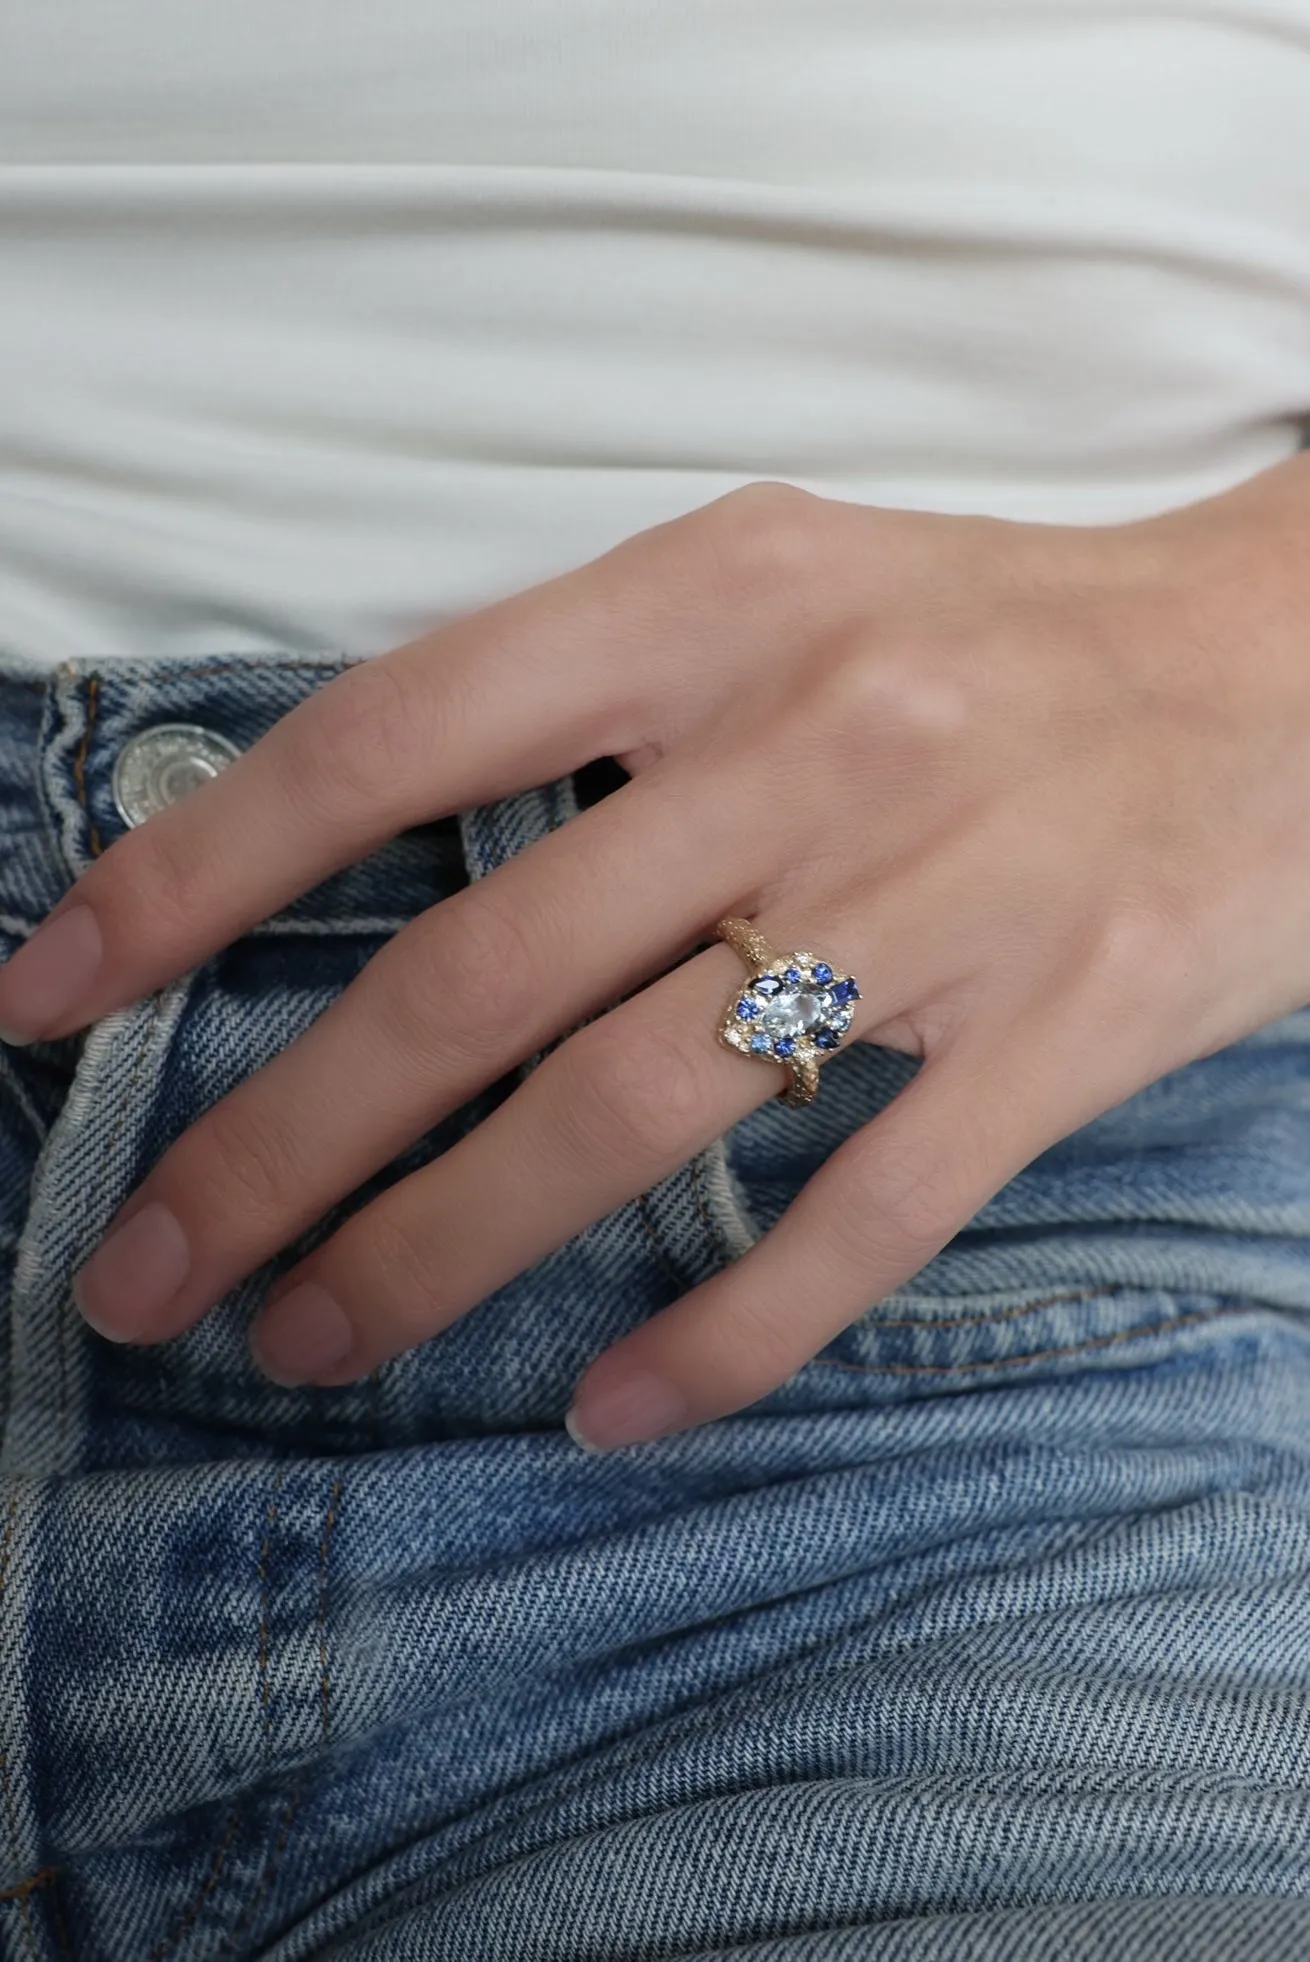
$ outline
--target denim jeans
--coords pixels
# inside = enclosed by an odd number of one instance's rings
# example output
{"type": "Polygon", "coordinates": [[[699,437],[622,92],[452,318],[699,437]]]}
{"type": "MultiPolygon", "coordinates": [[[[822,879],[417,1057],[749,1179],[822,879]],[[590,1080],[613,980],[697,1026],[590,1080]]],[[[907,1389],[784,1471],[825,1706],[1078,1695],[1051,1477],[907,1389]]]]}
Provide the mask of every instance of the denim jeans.
{"type": "MultiPolygon", "coordinates": [[[[839,1962],[953,1958],[1279,1958],[1310,1956],[1310,1008],[1160,1080],[1039,1156],[914,1279],[867,1311],[773,1394],[722,1422],[600,1458],[581,1454],[561,1426],[574,1382],[600,1351],[752,1244],[837,1143],[894,1097],[919,1065],[868,1044],[834,1057],[810,1110],[770,1102],[708,1150],[367,1382],[332,1390],[275,1388],[248,1359],[245,1331],[271,1280],[390,1182],[434,1157],[513,1089],[533,1058],[412,1146],[178,1340],[149,1349],[108,1344],[73,1309],[68,1281],[149,1167],[200,1113],[304,1030],[404,923],[577,812],[573,779],[404,833],[150,997],[65,1040],[0,1051],[0,1282],[11,1306],[4,1325],[0,1535],[0,1950],[5,1962],[301,1962],[839,1962]]],[[[123,827],[110,791],[114,761],[130,736],[161,721],[198,722],[244,748],[345,664],[334,658],[220,658],[0,670],[0,952],[9,953],[123,827]]]]}

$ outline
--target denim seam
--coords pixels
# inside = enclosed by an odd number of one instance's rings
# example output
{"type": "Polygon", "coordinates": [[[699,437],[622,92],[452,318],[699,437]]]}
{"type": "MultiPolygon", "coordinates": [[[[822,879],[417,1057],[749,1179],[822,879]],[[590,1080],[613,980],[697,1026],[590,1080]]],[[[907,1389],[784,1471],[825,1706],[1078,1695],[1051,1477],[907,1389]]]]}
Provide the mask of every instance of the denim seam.
{"type": "MultiPolygon", "coordinates": [[[[127,1120],[132,1096],[140,1077],[162,1009],[163,990],[152,998],[151,1011],[144,1027],[138,1052],[127,1087],[120,1102],[115,1124],[101,1156],[101,1163],[108,1168],[113,1162],[112,1154],[127,1120]]],[[[58,1430],[61,1438],[66,1431],[69,1413],[70,1372],[68,1366],[68,1346],[75,1327],[76,1310],[70,1302],[60,1311],[59,1334],[56,1350],[58,1374],[58,1430]]]]}
{"type": "Polygon", "coordinates": [[[258,1625],[258,1675],[262,1716],[261,1737],[261,1753],[267,1770],[271,1750],[271,1703],[272,1699],[268,1625],[270,1594],[268,1576],[269,1560],[278,1519],[281,1492],[286,1476],[286,1464],[283,1460],[278,1465],[267,1513],[259,1566],[260,1610],[258,1625]]]}
{"type": "Polygon", "coordinates": [[[333,1483],[320,1551],[320,1572],[317,1622],[320,1662],[322,1733],[325,1745],[331,1741],[331,1691],[327,1623],[328,1589],[328,1561],[331,1542],[338,1515],[339,1503],[343,1488],[343,1480],[339,1475],[333,1483]]]}
{"type": "Polygon", "coordinates": [[[225,1829],[200,1890],[191,1905],[174,1924],[173,1928],[151,1952],[147,1962],[159,1962],[173,1950],[193,1925],[206,1899],[218,1881],[240,1823],[241,1806],[239,1800],[227,1816],[225,1829]]]}
{"type": "MultiPolygon", "coordinates": [[[[0,1788],[2,1788],[6,1830],[16,1861],[22,1861],[22,1848],[7,1755],[0,1749],[0,1788]]],[[[3,1548],[0,1552],[0,1609],[4,1603],[18,1502],[18,1495],[16,1490],[11,1496],[7,1510],[3,1548]]],[[[18,1900],[20,1921],[28,1951],[39,1962],[39,1956],[27,1898],[38,1881],[35,1877],[14,1891],[18,1900]]]]}
{"type": "MultiPolygon", "coordinates": [[[[193,665],[185,662],[162,664],[150,663],[146,681],[152,686],[159,682],[179,678],[198,678],[239,672],[257,674],[260,668],[273,669],[279,672],[323,672],[334,666],[354,665],[350,658],[339,654],[325,654],[321,660],[283,659],[270,655],[252,654],[248,660],[227,660],[218,664],[193,665]]],[[[91,678],[100,679],[99,671],[93,668],[88,671],[91,678]]],[[[45,687],[46,683],[23,683],[28,685],[45,687]]],[[[77,672],[81,671],[77,664],[68,664],[77,672]]]]}
{"type": "MultiPolygon", "coordinates": [[[[262,1753],[267,1761],[271,1720],[270,1713],[271,1693],[268,1659],[268,1565],[272,1539],[278,1515],[279,1497],[286,1473],[285,1463],[279,1463],[267,1512],[259,1566],[260,1596],[257,1670],[263,1714],[262,1753]]],[[[162,1962],[190,1930],[218,1881],[239,1828],[245,1795],[241,1793],[228,1811],[221,1836],[199,1890],[192,1902],[151,1952],[147,1962],[162,1962]]]]}
{"type": "Polygon", "coordinates": [[[1125,1341],[1147,1337],[1257,1309],[1260,1304],[1235,1302],[1225,1306],[1144,1324],[1074,1344],[1002,1358],[992,1358],[938,1365],[858,1364],[834,1358],[814,1357],[814,1365],[862,1375],[951,1375],[1012,1368],[1032,1363],[1087,1353],[1125,1341]]]}
{"type": "Polygon", "coordinates": [[[278,1836],[266,1857],[259,1883],[239,1921],[231,1926],[220,1943],[218,1953],[228,1952],[244,1937],[269,1891],[281,1866],[308,1773],[302,1770],[295,1780],[281,1813],[278,1836]]]}
{"type": "MultiPolygon", "coordinates": [[[[269,1669],[268,1617],[269,1596],[268,1567],[273,1535],[276,1527],[281,1489],[286,1475],[285,1461],[279,1463],[266,1515],[259,1566],[260,1601],[257,1666],[262,1714],[261,1753],[267,1763],[271,1730],[271,1683],[269,1669]]],[[[246,1794],[239,1794],[226,1814],[221,1835],[197,1894],[148,1956],[148,1962],[162,1962],[192,1928],[219,1879],[238,1831],[246,1794]]]]}
{"type": "MultiPolygon", "coordinates": [[[[238,1921],[230,1926],[219,1946],[219,1954],[233,1949],[251,1927],[278,1874],[290,1837],[291,1830],[309,1775],[307,1765],[297,1775],[282,1809],[277,1838],[266,1857],[259,1883],[238,1921]]],[[[331,1488],[319,1553],[319,1583],[316,1622],[319,1638],[321,1723],[324,1742],[330,1741],[330,1681],[328,1671],[327,1621],[329,1556],[333,1532],[337,1521],[343,1482],[338,1475],[331,1488]]]]}
{"type": "Polygon", "coordinates": [[[45,1878],[51,1883],[49,1891],[45,1898],[54,1924],[61,1955],[69,1962],[75,1961],[67,1927],[60,1902],[60,1893],[57,1879],[58,1869],[49,1869],[45,1878]]]}
{"type": "Polygon", "coordinates": [[[683,1293],[687,1292],[688,1284],[680,1269],[673,1264],[672,1256],[658,1232],[652,1219],[649,1202],[650,1192],[644,1192],[636,1199],[636,1209],[647,1239],[662,1272],[683,1293]]]}
{"type": "Polygon", "coordinates": [[[99,705],[100,677],[93,673],[89,678],[87,716],[80,748],[74,760],[73,769],[78,798],[87,822],[91,853],[94,858],[103,854],[103,847],[96,824],[89,807],[86,779],[86,767],[99,705]]]}
{"type": "Polygon", "coordinates": [[[1067,1290],[984,1314],[939,1320],[928,1318],[885,1319],[871,1317],[865,1325],[871,1329],[921,1330],[926,1331],[984,1327],[1016,1320],[1053,1305],[1074,1304],[1081,1302],[1156,1291],[1143,1288],[1140,1284],[1124,1283],[1089,1289],[1067,1290]]]}

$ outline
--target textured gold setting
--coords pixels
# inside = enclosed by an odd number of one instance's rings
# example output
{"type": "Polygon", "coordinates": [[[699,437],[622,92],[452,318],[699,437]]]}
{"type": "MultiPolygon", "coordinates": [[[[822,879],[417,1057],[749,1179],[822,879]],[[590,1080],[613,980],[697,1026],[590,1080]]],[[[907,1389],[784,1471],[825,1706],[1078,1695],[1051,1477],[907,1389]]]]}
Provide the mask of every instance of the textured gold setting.
{"type": "MultiPolygon", "coordinates": [[[[752,990],[769,976],[786,986],[788,969],[809,976],[816,967],[829,973],[830,981],[819,986],[854,989],[854,999],[860,998],[854,980],[806,949],[779,954],[750,921],[731,916],[715,922],[714,935],[733,947],[747,969],[748,981],[735,989],[726,1005],[718,1033],[723,1044],[746,1057],[785,1068],[789,1080],[779,1094],[790,1108],[798,1108],[811,1103],[817,1094],[820,1064],[838,1049],[817,1047],[807,1031],[795,1034],[793,1053],[783,1058],[771,1052],[759,1053],[751,1045],[758,1032],[738,1015],[739,1004],[752,998],[752,990]]],[[[841,1033],[845,1033],[852,1016],[844,999],[835,1017],[844,1021],[841,1033]]],[[[761,1005],[760,1018],[767,1012],[767,1001],[761,1005]]]]}

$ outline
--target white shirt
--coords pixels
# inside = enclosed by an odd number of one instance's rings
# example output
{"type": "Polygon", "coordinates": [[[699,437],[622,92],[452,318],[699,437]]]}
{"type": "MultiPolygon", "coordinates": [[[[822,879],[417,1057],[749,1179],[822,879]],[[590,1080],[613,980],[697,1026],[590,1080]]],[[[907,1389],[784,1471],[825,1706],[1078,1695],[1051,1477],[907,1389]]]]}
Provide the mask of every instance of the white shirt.
{"type": "Polygon", "coordinates": [[[626,536],[761,476],[860,501],[1051,522],[1110,523],[1184,504],[1232,485],[1294,451],[1310,406],[1310,0],[1009,0],[231,0],[6,0],[0,18],[0,645],[35,660],[256,649],[373,652],[594,556],[626,536]]]}

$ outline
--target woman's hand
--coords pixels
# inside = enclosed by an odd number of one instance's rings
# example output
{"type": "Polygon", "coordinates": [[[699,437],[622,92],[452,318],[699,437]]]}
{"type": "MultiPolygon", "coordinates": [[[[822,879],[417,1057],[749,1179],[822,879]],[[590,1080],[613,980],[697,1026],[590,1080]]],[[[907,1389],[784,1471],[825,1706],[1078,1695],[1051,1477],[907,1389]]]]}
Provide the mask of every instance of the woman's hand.
{"type": "Polygon", "coordinates": [[[756,1402],[921,1267],[1036,1154],[1160,1076],[1310,1001],[1310,463],[1296,458],[1218,498],[1135,525],[1079,529],[899,512],[757,483],[632,538],[588,564],[348,671],[307,699],[216,779],[113,843],[0,976],[0,1022],[18,1039],[64,1035],[161,986],[403,828],[547,781],[604,754],[618,754],[634,780],[397,934],[307,1033],[209,1111],[162,1157],[77,1280],[87,1320],[114,1340],[167,1340],[474,1092],[588,1017],[476,1130],[358,1212],[281,1282],[252,1332],[257,1356],[277,1381],[343,1384],[435,1333],[583,1228],[668,1174],[786,1083],[782,1066],[732,1054],[715,1033],[741,962],[721,943],[686,958],[722,914],[746,915],[780,950],[810,946],[861,981],[853,1035],[923,1057],[924,1066],[891,1105],[836,1151],[759,1245],[602,1355],[583,1379],[573,1417],[601,1448],[692,1426],[756,1402]]]}

